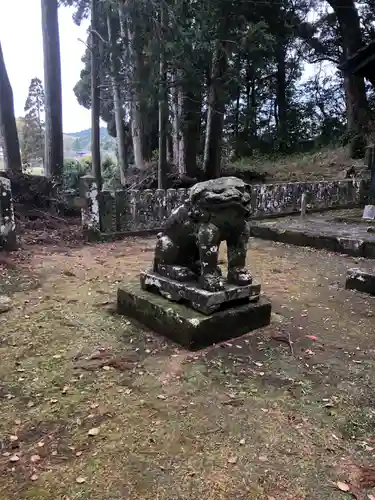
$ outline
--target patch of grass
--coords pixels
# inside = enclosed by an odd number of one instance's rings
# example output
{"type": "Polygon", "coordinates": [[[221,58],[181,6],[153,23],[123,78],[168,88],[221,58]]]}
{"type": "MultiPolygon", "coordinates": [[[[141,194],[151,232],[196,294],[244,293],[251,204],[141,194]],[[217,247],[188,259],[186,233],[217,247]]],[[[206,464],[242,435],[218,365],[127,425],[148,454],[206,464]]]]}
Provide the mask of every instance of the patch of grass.
{"type": "Polygon", "coordinates": [[[310,153],[298,153],[282,157],[276,157],[256,156],[252,158],[243,158],[231,165],[234,168],[240,171],[247,170],[251,170],[258,174],[265,174],[268,182],[278,182],[287,181],[291,182],[300,181],[307,181],[343,178],[345,170],[353,165],[359,170],[364,167],[363,160],[353,160],[349,158],[345,148],[326,148],[319,151],[315,151],[310,153]]]}
{"type": "Polygon", "coordinates": [[[351,408],[348,413],[345,417],[344,422],[340,425],[340,429],[342,434],[345,439],[360,439],[366,437],[373,436],[375,431],[375,413],[369,408],[351,408]]]}

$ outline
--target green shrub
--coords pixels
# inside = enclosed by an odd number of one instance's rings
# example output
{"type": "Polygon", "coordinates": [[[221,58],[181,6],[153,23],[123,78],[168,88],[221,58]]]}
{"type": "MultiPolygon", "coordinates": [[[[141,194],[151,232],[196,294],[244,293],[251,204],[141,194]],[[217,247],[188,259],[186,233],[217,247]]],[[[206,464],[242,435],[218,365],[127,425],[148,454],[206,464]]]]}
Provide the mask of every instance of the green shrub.
{"type": "Polygon", "coordinates": [[[79,192],[79,181],[81,177],[91,171],[91,161],[90,163],[84,160],[83,161],[71,160],[64,160],[63,177],[63,189],[67,191],[72,191],[79,192]]]}

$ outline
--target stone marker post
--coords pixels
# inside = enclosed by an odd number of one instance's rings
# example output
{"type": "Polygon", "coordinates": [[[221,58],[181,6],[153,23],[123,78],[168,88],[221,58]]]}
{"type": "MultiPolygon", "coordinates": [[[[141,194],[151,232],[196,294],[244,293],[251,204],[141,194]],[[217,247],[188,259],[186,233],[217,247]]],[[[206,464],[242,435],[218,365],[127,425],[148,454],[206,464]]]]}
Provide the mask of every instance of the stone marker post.
{"type": "Polygon", "coordinates": [[[301,200],[301,218],[305,218],[306,214],[307,206],[307,195],[306,193],[302,193],[301,200]]]}
{"type": "Polygon", "coordinates": [[[88,174],[80,178],[80,193],[85,202],[84,206],[81,211],[83,232],[86,238],[90,241],[98,240],[100,236],[100,216],[98,194],[98,187],[95,178],[92,174],[88,174]]]}
{"type": "Polygon", "coordinates": [[[368,198],[368,204],[364,207],[363,218],[366,219],[370,219],[375,220],[375,145],[372,144],[367,147],[366,156],[366,160],[367,166],[371,173],[370,191],[368,198]]]}
{"type": "Polygon", "coordinates": [[[3,248],[7,250],[13,250],[17,249],[17,243],[15,219],[10,180],[6,178],[0,178],[0,248],[3,248]]]}

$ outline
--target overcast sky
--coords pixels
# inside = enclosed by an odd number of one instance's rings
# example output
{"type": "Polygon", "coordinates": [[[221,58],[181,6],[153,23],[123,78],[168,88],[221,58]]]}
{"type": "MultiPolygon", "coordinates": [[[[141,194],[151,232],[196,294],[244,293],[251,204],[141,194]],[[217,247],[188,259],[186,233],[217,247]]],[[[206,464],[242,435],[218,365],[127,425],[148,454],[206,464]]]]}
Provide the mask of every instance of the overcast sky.
{"type": "MultiPolygon", "coordinates": [[[[40,0],[0,0],[0,36],[9,77],[13,88],[16,116],[22,116],[31,78],[38,77],[43,81],[43,60],[40,0]]],[[[85,46],[78,38],[85,40],[86,36],[87,23],[79,27],[72,22],[72,10],[65,8],[59,8],[63,98],[63,131],[68,133],[90,128],[90,112],[78,104],[72,89],[78,80],[82,66],[81,58],[85,50],[85,46]]]]}

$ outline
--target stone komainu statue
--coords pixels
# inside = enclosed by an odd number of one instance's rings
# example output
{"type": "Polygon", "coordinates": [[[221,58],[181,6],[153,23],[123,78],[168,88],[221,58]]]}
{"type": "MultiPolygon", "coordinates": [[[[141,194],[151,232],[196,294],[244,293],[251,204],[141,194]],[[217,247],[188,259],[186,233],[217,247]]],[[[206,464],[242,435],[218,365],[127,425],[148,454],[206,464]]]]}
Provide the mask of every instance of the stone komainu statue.
{"type": "Polygon", "coordinates": [[[187,282],[197,280],[203,289],[214,292],[225,289],[226,283],[241,286],[252,284],[252,278],[246,267],[246,256],[249,234],[248,221],[251,197],[249,185],[235,177],[225,177],[198,183],[190,190],[189,200],[172,212],[165,225],[164,231],[159,233],[154,258],[154,272],[175,280],[187,282]],[[218,256],[219,246],[222,241],[227,241],[228,261],[228,270],[227,281],[222,276],[221,270],[218,264],[218,256]]]}

